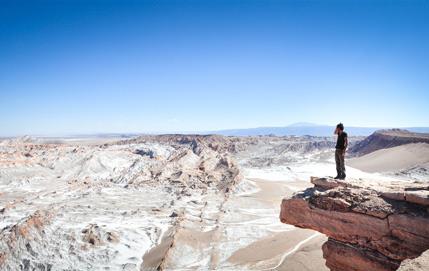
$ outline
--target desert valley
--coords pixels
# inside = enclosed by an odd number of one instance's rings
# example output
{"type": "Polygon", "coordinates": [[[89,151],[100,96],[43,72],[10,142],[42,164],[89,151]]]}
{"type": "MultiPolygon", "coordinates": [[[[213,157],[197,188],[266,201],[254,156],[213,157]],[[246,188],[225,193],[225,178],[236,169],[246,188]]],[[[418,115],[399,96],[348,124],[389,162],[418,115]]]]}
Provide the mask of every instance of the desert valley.
{"type": "MultiPolygon", "coordinates": [[[[347,180],[333,185],[329,178],[335,171],[333,155],[335,137],[293,136],[256,136],[242,137],[211,135],[150,135],[124,139],[40,138],[25,137],[4,139],[0,143],[0,263],[2,270],[289,270],[344,270],[345,266],[336,259],[339,247],[352,244],[359,257],[349,251],[349,261],[359,270],[373,265],[382,270],[396,270],[403,260],[418,257],[429,245],[428,183],[429,171],[429,135],[397,130],[377,131],[369,137],[350,137],[350,147],[347,157],[347,180]],[[416,229],[406,230],[409,254],[376,250],[381,246],[394,250],[398,248],[397,238],[369,248],[352,232],[347,232],[347,226],[327,225],[314,214],[310,222],[306,216],[313,213],[292,204],[309,201],[310,211],[327,210],[326,217],[335,212],[339,221],[345,220],[340,215],[356,212],[356,206],[382,212],[395,206],[388,197],[382,197],[374,191],[389,187],[397,191],[414,191],[415,201],[391,212],[418,214],[416,229]],[[318,186],[321,190],[300,201],[301,191],[317,190],[318,186]],[[373,257],[380,254],[388,264],[381,265],[373,257]],[[356,199],[368,194],[377,194],[370,201],[356,199]],[[336,195],[331,203],[324,195],[336,195]],[[372,202],[373,206],[361,206],[362,202],[372,202]],[[350,196],[349,185],[355,196],[350,196]],[[341,189],[336,192],[328,189],[341,189]]],[[[426,259],[422,256],[401,269],[414,271],[426,259]]],[[[359,228],[374,227],[363,219],[359,228]]],[[[374,236],[366,236],[367,243],[374,236]]]]}
{"type": "Polygon", "coordinates": [[[244,0],[3,0],[0,10],[0,271],[408,271],[429,271],[429,0],[408,1],[244,0]]]}

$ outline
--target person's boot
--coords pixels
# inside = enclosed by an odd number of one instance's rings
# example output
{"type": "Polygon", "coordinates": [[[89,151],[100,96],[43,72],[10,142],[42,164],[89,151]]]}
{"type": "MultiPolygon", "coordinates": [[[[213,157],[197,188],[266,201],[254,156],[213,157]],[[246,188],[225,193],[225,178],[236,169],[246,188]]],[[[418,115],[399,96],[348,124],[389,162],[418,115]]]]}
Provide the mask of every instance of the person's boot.
{"type": "Polygon", "coordinates": [[[337,172],[337,176],[333,178],[336,179],[340,179],[341,178],[341,174],[338,170],[337,172]]]}
{"type": "Polygon", "coordinates": [[[346,176],[345,172],[342,172],[340,178],[338,179],[342,180],[345,180],[346,176]]]}

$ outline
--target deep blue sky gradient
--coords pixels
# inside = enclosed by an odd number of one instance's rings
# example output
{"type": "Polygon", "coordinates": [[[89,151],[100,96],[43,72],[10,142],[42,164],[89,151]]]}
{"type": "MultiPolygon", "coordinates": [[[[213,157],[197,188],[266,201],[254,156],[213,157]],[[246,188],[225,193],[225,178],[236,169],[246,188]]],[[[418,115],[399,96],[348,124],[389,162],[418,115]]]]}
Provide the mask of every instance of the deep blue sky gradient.
{"type": "Polygon", "coordinates": [[[265,126],[281,126],[301,121],[335,125],[339,120],[350,126],[429,126],[429,1],[159,1],[2,1],[0,8],[0,135],[42,134],[47,135],[110,132],[196,131],[265,126]]]}

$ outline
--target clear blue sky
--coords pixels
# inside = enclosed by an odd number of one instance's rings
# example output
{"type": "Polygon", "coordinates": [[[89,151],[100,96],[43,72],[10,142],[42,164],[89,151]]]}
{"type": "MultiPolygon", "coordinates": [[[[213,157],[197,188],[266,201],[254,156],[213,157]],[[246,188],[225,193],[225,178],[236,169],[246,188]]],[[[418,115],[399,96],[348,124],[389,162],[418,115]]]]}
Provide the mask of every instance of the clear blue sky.
{"type": "Polygon", "coordinates": [[[335,125],[339,120],[350,126],[429,126],[429,1],[270,1],[62,1],[53,1],[1,1],[0,13],[0,135],[93,133],[110,132],[194,131],[265,126],[281,126],[300,121],[335,125]]]}

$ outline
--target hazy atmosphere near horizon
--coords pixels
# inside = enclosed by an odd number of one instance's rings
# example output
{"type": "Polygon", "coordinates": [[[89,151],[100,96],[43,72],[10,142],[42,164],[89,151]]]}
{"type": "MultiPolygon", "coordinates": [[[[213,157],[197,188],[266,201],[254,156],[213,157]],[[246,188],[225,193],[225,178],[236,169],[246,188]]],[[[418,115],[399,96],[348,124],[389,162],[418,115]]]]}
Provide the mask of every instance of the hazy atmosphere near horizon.
{"type": "Polygon", "coordinates": [[[308,122],[333,125],[340,121],[349,126],[380,127],[429,127],[429,1],[162,1],[156,1],[2,1],[0,10],[0,136],[29,135],[61,135],[77,133],[211,131],[225,129],[288,125],[297,122],[308,122]]]}

